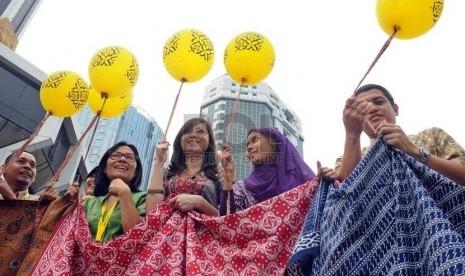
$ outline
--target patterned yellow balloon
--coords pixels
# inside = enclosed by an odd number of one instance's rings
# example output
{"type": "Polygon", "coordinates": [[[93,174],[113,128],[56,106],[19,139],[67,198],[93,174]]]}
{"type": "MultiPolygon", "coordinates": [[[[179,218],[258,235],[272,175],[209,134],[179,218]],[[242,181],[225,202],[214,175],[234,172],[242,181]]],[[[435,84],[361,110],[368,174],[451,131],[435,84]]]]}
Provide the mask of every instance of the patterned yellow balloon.
{"type": "Polygon", "coordinates": [[[431,29],[439,19],[441,15],[443,7],[443,0],[378,0],[377,5],[377,15],[378,21],[383,31],[391,36],[396,26],[399,29],[395,35],[396,38],[405,39],[415,38],[425,33],[431,29]]]}
{"type": "Polygon", "coordinates": [[[45,110],[54,116],[61,117],[69,117],[83,109],[83,107],[87,104],[89,91],[88,84],[76,73],[69,71],[57,71],[47,76],[42,83],[40,90],[40,101],[45,110]]]}
{"type": "Polygon", "coordinates": [[[163,61],[166,69],[171,76],[178,81],[185,82],[194,82],[199,80],[205,76],[210,70],[213,64],[214,58],[214,51],[213,46],[209,38],[203,32],[193,29],[186,29],[178,32],[171,36],[165,43],[163,51],[163,61]]]}
{"type": "Polygon", "coordinates": [[[139,68],[138,63],[134,55],[125,48],[117,46],[110,46],[102,49],[96,52],[92,58],[89,65],[89,76],[91,84],[95,90],[101,93],[106,93],[110,97],[117,97],[125,94],[134,87],[138,79],[139,73],[139,68]]]}
{"type": "Polygon", "coordinates": [[[121,96],[116,97],[108,98],[107,99],[104,106],[104,99],[101,94],[96,91],[91,86],[89,94],[89,106],[94,113],[97,114],[97,112],[101,110],[100,116],[105,118],[109,118],[114,117],[120,115],[126,111],[131,105],[133,98],[133,94],[132,90],[121,96]],[[102,105],[103,105],[103,109],[102,110],[102,105]]]}
{"type": "Polygon", "coordinates": [[[255,84],[261,81],[267,77],[273,68],[275,60],[275,53],[272,45],[266,37],[256,32],[245,32],[237,36],[230,41],[225,50],[224,57],[224,63],[226,70],[230,77],[238,83],[249,85],[255,84]]]}

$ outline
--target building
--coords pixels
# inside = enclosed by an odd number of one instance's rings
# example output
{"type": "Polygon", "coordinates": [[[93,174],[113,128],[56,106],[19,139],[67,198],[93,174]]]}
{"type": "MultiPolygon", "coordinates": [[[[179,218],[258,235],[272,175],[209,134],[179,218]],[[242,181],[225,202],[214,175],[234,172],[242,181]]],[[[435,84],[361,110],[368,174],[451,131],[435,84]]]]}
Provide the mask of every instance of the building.
{"type": "Polygon", "coordinates": [[[241,85],[233,81],[230,77],[225,75],[215,80],[205,88],[205,92],[201,107],[201,114],[210,120],[214,133],[218,150],[226,141],[228,129],[237,96],[240,92],[240,103],[232,126],[232,130],[227,142],[232,147],[236,165],[236,179],[244,179],[251,171],[252,167],[246,157],[246,139],[248,131],[253,128],[262,127],[274,127],[281,131],[296,147],[300,154],[303,155],[303,143],[304,139],[302,135],[301,122],[294,112],[285,105],[274,91],[264,82],[251,86],[241,85]]]}
{"type": "MultiPolygon", "coordinates": [[[[0,162],[3,164],[6,157],[12,152],[18,150],[31,135],[45,116],[45,112],[40,101],[40,86],[47,75],[0,42],[0,162]]],[[[26,150],[30,152],[35,156],[37,164],[37,174],[35,182],[30,187],[31,193],[40,193],[62,163],[71,148],[77,141],[80,135],[72,118],[61,118],[50,116],[35,138],[26,150]]],[[[78,147],[56,183],[55,187],[60,191],[66,190],[74,179],[76,173],[83,175],[87,175],[87,170],[82,160],[82,147],[78,147]]]]}
{"type": "MultiPolygon", "coordinates": [[[[145,111],[138,107],[132,106],[120,116],[113,118],[101,118],[92,139],[92,134],[93,130],[90,131],[86,138],[84,143],[86,148],[85,160],[89,168],[97,166],[101,158],[108,148],[120,141],[125,141],[136,146],[138,150],[143,166],[143,176],[141,190],[147,190],[151,176],[156,145],[162,138],[163,132],[154,119],[149,116],[145,111]]],[[[88,106],[84,111],[76,115],[81,131],[86,130],[94,115],[88,106]]]]}
{"type": "Polygon", "coordinates": [[[2,0],[0,3],[0,18],[7,18],[11,24],[15,33],[18,38],[20,38],[38,7],[39,7],[41,0],[2,0]]]}

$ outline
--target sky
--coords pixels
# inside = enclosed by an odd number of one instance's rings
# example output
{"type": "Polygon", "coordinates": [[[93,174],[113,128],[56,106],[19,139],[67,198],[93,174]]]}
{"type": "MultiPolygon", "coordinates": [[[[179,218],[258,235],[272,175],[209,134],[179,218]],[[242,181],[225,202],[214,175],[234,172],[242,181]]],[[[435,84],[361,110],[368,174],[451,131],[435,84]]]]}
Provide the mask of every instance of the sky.
{"type": "MultiPolygon", "coordinates": [[[[45,0],[40,6],[20,40],[16,52],[47,74],[60,70],[72,70],[88,81],[88,65],[95,52],[104,47],[116,45],[125,47],[135,55],[139,63],[140,75],[135,87],[133,103],[143,109],[155,119],[164,131],[180,84],[167,73],[162,60],[163,47],[170,36],[183,29],[196,29],[205,33],[214,45],[215,61],[209,73],[198,82],[184,84],[167,139],[172,142],[183,123],[184,114],[198,114],[206,85],[226,72],[223,61],[224,49],[235,36],[244,32],[257,32],[267,37],[275,49],[276,59],[273,70],[265,81],[301,119],[304,139],[304,159],[315,171],[317,159],[325,166],[332,167],[336,158],[342,154],[344,141],[344,128],[342,120],[342,110],[346,100],[351,94],[388,37],[377,23],[376,0],[360,0],[356,1],[338,0],[313,1],[297,0],[282,1],[244,0],[229,1],[207,0],[199,1],[177,0],[164,1],[118,0],[45,0]]],[[[437,24],[421,37],[404,40],[394,38],[391,44],[363,83],[378,83],[389,89],[400,108],[397,122],[408,135],[433,126],[442,128],[465,148],[465,75],[465,0],[445,0],[443,12],[437,24]]]]}

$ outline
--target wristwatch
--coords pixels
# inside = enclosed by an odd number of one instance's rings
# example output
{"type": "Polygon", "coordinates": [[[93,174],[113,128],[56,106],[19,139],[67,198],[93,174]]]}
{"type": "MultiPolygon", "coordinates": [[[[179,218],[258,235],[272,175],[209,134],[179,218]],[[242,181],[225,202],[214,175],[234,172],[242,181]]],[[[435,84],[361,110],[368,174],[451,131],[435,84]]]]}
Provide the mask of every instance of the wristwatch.
{"type": "Polygon", "coordinates": [[[419,161],[423,163],[424,165],[427,162],[430,156],[430,151],[424,147],[420,147],[419,151],[420,153],[420,157],[419,161]]]}

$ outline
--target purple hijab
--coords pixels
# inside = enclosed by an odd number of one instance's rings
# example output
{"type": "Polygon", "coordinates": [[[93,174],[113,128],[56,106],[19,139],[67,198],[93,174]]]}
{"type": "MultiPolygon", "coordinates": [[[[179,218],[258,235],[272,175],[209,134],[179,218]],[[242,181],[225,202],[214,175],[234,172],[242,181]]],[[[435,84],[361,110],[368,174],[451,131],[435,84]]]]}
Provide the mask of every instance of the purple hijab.
{"type": "Polygon", "coordinates": [[[287,191],[304,183],[316,176],[309,166],[305,163],[292,143],[280,132],[276,129],[272,128],[259,128],[255,129],[251,129],[248,134],[255,132],[271,136],[274,141],[278,146],[277,158],[275,163],[265,164],[254,167],[251,173],[244,181],[245,186],[257,201],[261,202],[275,196],[287,191]]]}

